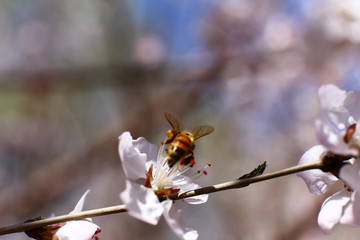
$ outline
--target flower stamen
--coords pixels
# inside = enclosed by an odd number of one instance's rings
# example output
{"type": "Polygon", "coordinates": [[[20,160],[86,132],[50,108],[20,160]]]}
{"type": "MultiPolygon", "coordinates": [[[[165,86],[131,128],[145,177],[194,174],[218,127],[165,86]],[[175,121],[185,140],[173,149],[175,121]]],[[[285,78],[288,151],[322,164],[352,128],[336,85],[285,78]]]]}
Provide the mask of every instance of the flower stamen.
{"type": "Polygon", "coordinates": [[[204,167],[196,171],[196,173],[195,173],[191,176],[190,177],[190,178],[195,179],[196,179],[204,175],[206,176],[209,173],[204,169],[208,169],[207,168],[212,166],[212,164],[211,163],[207,163],[204,167]]]}
{"type": "Polygon", "coordinates": [[[349,127],[348,127],[344,136],[343,139],[345,143],[349,143],[351,141],[354,134],[356,130],[356,123],[351,124],[349,127]]]}

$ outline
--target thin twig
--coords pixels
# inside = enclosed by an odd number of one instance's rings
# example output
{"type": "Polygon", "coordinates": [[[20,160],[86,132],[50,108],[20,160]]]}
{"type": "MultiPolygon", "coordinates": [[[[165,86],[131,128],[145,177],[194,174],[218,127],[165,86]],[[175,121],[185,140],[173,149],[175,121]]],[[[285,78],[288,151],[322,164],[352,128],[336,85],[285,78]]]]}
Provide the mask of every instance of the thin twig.
{"type": "Polygon", "coordinates": [[[245,187],[251,184],[276,178],[308,170],[313,169],[322,169],[324,166],[322,161],[317,161],[319,162],[315,162],[307,164],[299,165],[278,171],[249,178],[242,179],[238,179],[231,181],[201,188],[184,192],[179,194],[170,195],[167,197],[173,200],[177,200],[186,198],[215,192],[222,191],[230,189],[241,188],[245,187]]]}
{"type": "MultiPolygon", "coordinates": [[[[177,200],[195,196],[205,194],[207,194],[230,189],[241,188],[248,186],[251,184],[268,180],[312,169],[323,169],[324,165],[322,161],[319,161],[308,164],[300,165],[292,167],[271,173],[244,179],[239,179],[227,182],[205,187],[193,190],[187,191],[183,193],[170,195],[166,197],[172,200],[177,200]]],[[[113,214],[117,213],[126,212],[127,210],[125,205],[119,205],[117,206],[109,207],[92,210],[84,211],[79,213],[73,214],[64,215],[26,223],[22,223],[6,227],[0,228],[0,235],[4,235],[12,233],[21,232],[31,229],[53,224],[70,221],[71,220],[78,220],[93,217],[113,214]]],[[[165,200],[165,198],[160,200],[165,200]]]]}
{"type": "Polygon", "coordinates": [[[25,231],[30,229],[37,228],[53,224],[65,222],[72,220],[78,220],[93,217],[113,214],[117,213],[126,212],[127,210],[125,205],[117,205],[119,206],[114,206],[103,208],[92,210],[85,211],[77,213],[70,214],[39,220],[31,222],[23,223],[16,224],[8,227],[0,228],[0,235],[4,235],[12,233],[21,232],[25,231]]]}

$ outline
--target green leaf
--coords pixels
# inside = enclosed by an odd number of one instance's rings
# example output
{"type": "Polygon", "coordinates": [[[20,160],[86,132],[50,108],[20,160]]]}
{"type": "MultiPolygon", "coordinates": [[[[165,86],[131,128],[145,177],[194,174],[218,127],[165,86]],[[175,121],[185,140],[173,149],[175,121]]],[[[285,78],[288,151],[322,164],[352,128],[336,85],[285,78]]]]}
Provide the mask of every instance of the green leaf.
{"type": "Polygon", "coordinates": [[[244,179],[253,177],[257,176],[262,175],[265,170],[267,166],[267,165],[266,161],[264,162],[257,167],[252,171],[251,172],[244,175],[238,178],[239,179],[244,179]]]}

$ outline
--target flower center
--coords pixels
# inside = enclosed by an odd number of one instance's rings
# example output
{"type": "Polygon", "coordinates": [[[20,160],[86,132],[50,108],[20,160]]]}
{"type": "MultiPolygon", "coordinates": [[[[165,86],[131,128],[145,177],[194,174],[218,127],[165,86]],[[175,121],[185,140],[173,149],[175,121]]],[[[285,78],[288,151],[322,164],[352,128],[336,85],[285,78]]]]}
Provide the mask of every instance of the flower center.
{"type": "Polygon", "coordinates": [[[345,143],[350,143],[354,134],[356,130],[356,123],[352,124],[348,127],[344,136],[343,139],[345,143]]]}
{"type": "Polygon", "coordinates": [[[343,138],[344,142],[349,145],[349,146],[354,148],[360,151],[360,138],[359,134],[356,134],[356,130],[357,124],[355,123],[352,124],[347,127],[345,134],[343,138]]]}
{"type": "Polygon", "coordinates": [[[191,176],[182,175],[194,166],[192,161],[187,164],[182,163],[176,164],[170,167],[167,161],[168,156],[162,144],[159,151],[156,163],[151,165],[148,170],[146,174],[145,187],[153,189],[155,194],[160,198],[170,194],[178,193],[181,189],[181,187],[192,182],[196,178],[203,175],[207,175],[207,171],[205,169],[212,165],[209,163],[203,168],[199,170],[191,176]]]}

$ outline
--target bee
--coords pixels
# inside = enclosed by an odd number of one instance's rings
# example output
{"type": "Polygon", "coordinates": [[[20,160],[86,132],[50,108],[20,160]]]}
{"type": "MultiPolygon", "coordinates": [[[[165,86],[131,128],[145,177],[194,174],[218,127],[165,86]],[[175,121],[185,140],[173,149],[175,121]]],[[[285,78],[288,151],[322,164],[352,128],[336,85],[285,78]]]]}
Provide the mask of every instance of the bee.
{"type": "Polygon", "coordinates": [[[175,116],[169,112],[165,112],[165,117],[172,127],[173,128],[167,131],[167,136],[166,140],[161,143],[164,144],[170,144],[166,151],[167,153],[166,160],[170,168],[174,166],[178,162],[182,165],[187,165],[194,166],[195,162],[193,154],[195,146],[195,140],[199,139],[199,138],[209,134],[214,131],[214,127],[207,125],[199,125],[193,128],[192,132],[183,130],[181,121],[175,116]]]}

